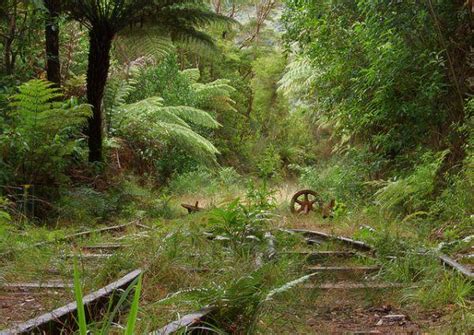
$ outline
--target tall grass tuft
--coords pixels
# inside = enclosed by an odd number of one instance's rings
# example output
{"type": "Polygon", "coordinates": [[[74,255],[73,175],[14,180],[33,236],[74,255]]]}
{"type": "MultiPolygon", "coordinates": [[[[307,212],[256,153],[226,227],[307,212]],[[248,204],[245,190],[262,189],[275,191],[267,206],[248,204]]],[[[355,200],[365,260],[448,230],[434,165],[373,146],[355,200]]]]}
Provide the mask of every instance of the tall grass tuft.
{"type": "Polygon", "coordinates": [[[135,287],[135,291],[133,301],[131,306],[126,328],[125,333],[127,335],[133,335],[136,323],[138,313],[139,305],[139,301],[141,292],[142,282],[142,275],[140,275],[138,279],[138,281],[135,287]]]}
{"type": "Polygon", "coordinates": [[[77,259],[75,256],[74,261],[74,291],[77,307],[77,317],[78,317],[77,321],[79,328],[79,335],[87,335],[87,326],[85,314],[85,310],[83,302],[82,288],[81,285],[80,276],[77,263],[77,259]]]}
{"type": "MultiPolygon", "coordinates": [[[[113,321],[129,295],[131,290],[135,289],[134,296],[130,309],[126,327],[124,331],[124,335],[133,335],[135,330],[139,307],[139,301],[141,293],[142,283],[142,275],[140,275],[121,295],[113,310],[111,308],[114,297],[111,298],[107,312],[104,316],[104,321],[101,329],[96,333],[102,335],[106,335],[110,333],[110,329],[113,321]]],[[[86,320],[80,276],[80,274],[77,263],[77,258],[74,258],[74,291],[77,308],[77,323],[80,335],[84,335],[88,334],[88,325],[86,320]]]]}

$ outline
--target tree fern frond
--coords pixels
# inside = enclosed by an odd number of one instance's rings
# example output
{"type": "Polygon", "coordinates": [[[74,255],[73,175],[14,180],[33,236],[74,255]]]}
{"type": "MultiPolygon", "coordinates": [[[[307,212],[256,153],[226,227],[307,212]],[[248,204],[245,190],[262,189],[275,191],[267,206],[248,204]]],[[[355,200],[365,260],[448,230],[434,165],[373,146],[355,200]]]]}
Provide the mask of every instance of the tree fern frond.
{"type": "Polygon", "coordinates": [[[190,124],[208,128],[215,128],[219,125],[216,120],[203,110],[187,106],[163,106],[163,99],[159,97],[152,97],[130,104],[122,105],[119,112],[116,116],[119,120],[118,135],[130,139],[131,141],[139,139],[148,143],[152,147],[158,146],[163,140],[176,142],[187,150],[192,156],[202,161],[214,161],[218,151],[211,142],[193,130],[190,124]]]}
{"type": "Polygon", "coordinates": [[[197,30],[192,27],[175,27],[171,33],[171,37],[173,41],[177,41],[182,42],[188,44],[192,44],[205,47],[212,49],[216,48],[213,38],[207,34],[197,30]]]}
{"type": "Polygon", "coordinates": [[[177,116],[196,125],[208,128],[217,128],[220,124],[208,113],[200,109],[195,108],[187,106],[168,106],[162,107],[160,109],[161,112],[169,113],[177,116]]]}
{"type": "Polygon", "coordinates": [[[175,47],[169,35],[169,32],[154,26],[144,26],[142,27],[134,27],[122,30],[117,36],[114,42],[116,46],[115,50],[119,57],[126,60],[132,60],[141,57],[151,57],[156,60],[162,59],[175,50],[175,47]]]}
{"type": "Polygon", "coordinates": [[[308,59],[304,58],[300,58],[291,62],[287,65],[285,73],[278,83],[279,87],[278,89],[287,95],[291,95],[298,92],[301,96],[301,92],[308,93],[320,74],[313,66],[308,59]]]}
{"type": "MultiPolygon", "coordinates": [[[[163,122],[178,124],[184,127],[190,127],[183,119],[176,115],[165,110],[163,106],[163,99],[159,97],[152,97],[130,104],[124,105],[120,108],[122,112],[126,117],[122,122],[124,121],[126,126],[128,122],[133,120],[135,114],[141,121],[147,124],[152,124],[156,123],[163,122]]],[[[120,112],[119,114],[119,120],[120,118],[120,112]]]]}
{"type": "Polygon", "coordinates": [[[186,69],[180,72],[188,78],[192,83],[196,83],[199,79],[200,77],[200,73],[199,69],[195,68],[189,68],[191,69],[186,69]]]}
{"type": "Polygon", "coordinates": [[[111,113],[119,106],[125,104],[126,100],[129,95],[135,88],[136,82],[132,79],[127,80],[109,80],[105,91],[104,98],[104,109],[111,113]]]}
{"type": "Polygon", "coordinates": [[[199,134],[186,127],[181,126],[177,124],[173,124],[161,122],[159,125],[161,126],[163,131],[169,136],[169,139],[174,140],[189,151],[193,153],[195,157],[199,157],[201,155],[205,155],[199,160],[207,160],[211,158],[213,160],[215,159],[215,155],[219,154],[218,149],[208,140],[199,134]]]}
{"type": "Polygon", "coordinates": [[[198,98],[200,107],[205,109],[222,110],[222,111],[227,110],[233,111],[237,110],[234,108],[235,102],[229,97],[234,91],[235,93],[235,88],[230,85],[230,81],[226,79],[219,79],[209,83],[198,83],[192,84],[198,98]]]}
{"type": "Polygon", "coordinates": [[[175,6],[165,8],[162,15],[169,18],[178,18],[180,23],[190,27],[201,27],[213,24],[237,24],[237,21],[227,16],[217,14],[213,12],[197,8],[185,7],[179,7],[175,6]]]}

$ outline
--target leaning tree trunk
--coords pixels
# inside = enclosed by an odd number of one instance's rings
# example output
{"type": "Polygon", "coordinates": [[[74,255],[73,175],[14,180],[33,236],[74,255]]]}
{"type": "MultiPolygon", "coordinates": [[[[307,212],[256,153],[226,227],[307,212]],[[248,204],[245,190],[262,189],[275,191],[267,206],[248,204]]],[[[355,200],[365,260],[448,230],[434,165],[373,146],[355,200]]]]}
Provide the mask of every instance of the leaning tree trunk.
{"type": "Polygon", "coordinates": [[[58,22],[60,10],[60,0],[44,0],[44,4],[49,12],[46,19],[45,26],[45,32],[47,67],[47,79],[56,84],[59,88],[61,79],[60,72],[59,45],[59,26],[58,22]]]}
{"type": "Polygon", "coordinates": [[[88,130],[89,162],[100,162],[103,158],[102,146],[103,138],[103,125],[102,100],[107,79],[110,62],[110,51],[114,34],[106,28],[93,28],[89,34],[89,48],[87,78],[87,97],[88,103],[93,107],[93,114],[88,121],[88,130]]]}

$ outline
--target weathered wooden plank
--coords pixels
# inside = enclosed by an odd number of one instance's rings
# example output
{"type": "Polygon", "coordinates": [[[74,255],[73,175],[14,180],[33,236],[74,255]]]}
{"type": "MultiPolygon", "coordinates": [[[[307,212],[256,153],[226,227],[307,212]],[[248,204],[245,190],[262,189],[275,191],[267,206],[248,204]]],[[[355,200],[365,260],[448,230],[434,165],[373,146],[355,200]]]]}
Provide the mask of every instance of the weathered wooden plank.
{"type": "Polygon", "coordinates": [[[381,267],[377,266],[306,266],[306,269],[316,272],[372,272],[379,271],[381,267]]]}
{"type": "Polygon", "coordinates": [[[399,283],[380,283],[348,282],[342,282],[340,283],[323,283],[318,285],[308,284],[303,286],[303,288],[308,289],[334,290],[352,290],[373,289],[383,289],[400,288],[407,287],[407,284],[399,283]]]}
{"type": "Polygon", "coordinates": [[[6,283],[1,285],[0,290],[9,291],[21,290],[44,289],[62,289],[73,288],[73,283],[69,282],[57,281],[46,281],[44,282],[28,282],[6,283]]]}
{"type": "Polygon", "coordinates": [[[457,262],[455,260],[444,254],[439,254],[439,258],[443,263],[444,264],[450,267],[464,275],[470,278],[474,278],[474,273],[469,269],[457,262]]]}
{"type": "Polygon", "coordinates": [[[115,250],[120,249],[125,247],[125,245],[121,244],[98,244],[94,245],[90,245],[82,246],[81,249],[86,250],[115,250]]]}
{"type": "Polygon", "coordinates": [[[310,239],[326,239],[330,240],[331,239],[339,241],[356,249],[363,251],[372,251],[373,249],[371,246],[361,241],[354,240],[343,236],[337,236],[328,234],[323,232],[303,229],[282,229],[282,231],[293,233],[300,233],[304,236],[310,239]]]}
{"type": "Polygon", "coordinates": [[[89,235],[107,232],[112,231],[117,231],[122,230],[127,227],[136,224],[136,221],[133,221],[128,223],[97,229],[89,230],[72,234],[66,236],[62,238],[57,239],[56,241],[62,241],[69,240],[81,237],[89,236],[89,235]]]}
{"type": "Polygon", "coordinates": [[[99,259],[107,259],[113,256],[113,254],[67,254],[60,256],[63,258],[78,258],[79,260],[84,259],[84,260],[99,259]]]}
{"type": "Polygon", "coordinates": [[[187,330],[192,327],[195,327],[202,323],[207,316],[213,311],[213,307],[206,307],[199,311],[188,314],[182,317],[178,320],[172,322],[168,324],[162,328],[156,331],[149,333],[149,335],[169,335],[175,333],[179,331],[183,331],[187,330]]]}
{"type": "MultiPolygon", "coordinates": [[[[0,331],[0,335],[25,334],[45,334],[58,335],[71,332],[77,328],[76,322],[77,306],[76,301],[35,318],[20,324],[10,329],[0,331]]],[[[101,312],[107,309],[110,297],[119,290],[124,290],[142,273],[142,269],[137,269],[114,282],[102,288],[83,297],[83,301],[86,308],[86,316],[88,320],[94,320],[102,316],[101,312]]]]}
{"type": "MultiPolygon", "coordinates": [[[[109,231],[121,230],[131,225],[138,225],[137,221],[133,221],[131,222],[114,226],[106,227],[98,229],[84,231],[68,235],[54,239],[50,241],[45,241],[36,243],[29,246],[20,250],[26,249],[31,247],[36,248],[34,247],[39,247],[54,243],[66,241],[81,237],[89,236],[89,235],[97,233],[101,233],[109,231]]],[[[0,257],[5,257],[12,254],[17,250],[10,250],[0,255],[0,257]]]]}

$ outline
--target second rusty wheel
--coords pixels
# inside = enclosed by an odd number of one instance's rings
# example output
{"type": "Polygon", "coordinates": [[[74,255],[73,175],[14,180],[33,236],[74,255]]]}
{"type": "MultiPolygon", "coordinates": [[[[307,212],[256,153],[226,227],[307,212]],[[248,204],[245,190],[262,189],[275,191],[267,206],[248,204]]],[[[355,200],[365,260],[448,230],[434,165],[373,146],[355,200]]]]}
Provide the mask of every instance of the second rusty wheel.
{"type": "Polygon", "coordinates": [[[290,208],[292,213],[300,213],[307,214],[316,208],[320,208],[322,204],[321,198],[315,191],[309,190],[302,190],[295,193],[292,198],[290,204],[290,208]]]}

